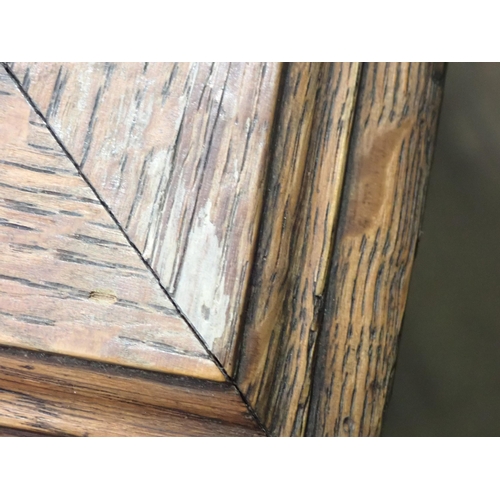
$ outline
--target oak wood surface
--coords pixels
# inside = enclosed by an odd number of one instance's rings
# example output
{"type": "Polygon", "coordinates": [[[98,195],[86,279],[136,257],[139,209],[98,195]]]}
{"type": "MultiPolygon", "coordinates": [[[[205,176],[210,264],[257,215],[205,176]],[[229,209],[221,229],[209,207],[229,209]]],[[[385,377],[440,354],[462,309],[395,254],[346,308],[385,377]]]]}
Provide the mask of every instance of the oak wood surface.
{"type": "Polygon", "coordinates": [[[383,411],[396,360],[397,342],[402,320],[420,225],[425,191],[434,146],[444,78],[444,65],[439,63],[366,63],[363,70],[340,216],[326,298],[323,323],[319,333],[313,388],[307,430],[308,435],[366,436],[379,434],[383,411]]]}
{"type": "Polygon", "coordinates": [[[304,432],[310,393],[312,359],[331,251],[355,102],[357,83],[360,65],[347,63],[292,63],[287,69],[269,173],[262,225],[254,268],[243,338],[242,355],[237,377],[238,384],[272,434],[300,435],[304,432]]]}
{"type": "Polygon", "coordinates": [[[4,70],[0,68],[0,255],[0,340],[2,344],[66,354],[139,367],[217,380],[225,380],[221,372],[119,229],[4,70]]]}
{"type": "Polygon", "coordinates": [[[0,428],[62,435],[263,435],[262,423],[270,435],[377,435],[391,379],[435,136],[443,82],[443,65],[431,63],[151,64],[11,63],[0,77],[0,342],[39,352],[0,348],[0,428]],[[96,364],[73,356],[116,364],[96,364]]]}
{"type": "Polygon", "coordinates": [[[91,436],[262,436],[264,433],[241,400],[240,395],[230,383],[206,381],[189,377],[181,377],[70,358],[65,356],[53,355],[10,348],[0,348],[0,426],[56,435],[91,436]]]}
{"type": "Polygon", "coordinates": [[[227,371],[232,373],[242,310],[254,253],[262,202],[264,170],[280,74],[281,64],[197,63],[16,63],[10,65],[23,86],[134,243],[227,371]]]}

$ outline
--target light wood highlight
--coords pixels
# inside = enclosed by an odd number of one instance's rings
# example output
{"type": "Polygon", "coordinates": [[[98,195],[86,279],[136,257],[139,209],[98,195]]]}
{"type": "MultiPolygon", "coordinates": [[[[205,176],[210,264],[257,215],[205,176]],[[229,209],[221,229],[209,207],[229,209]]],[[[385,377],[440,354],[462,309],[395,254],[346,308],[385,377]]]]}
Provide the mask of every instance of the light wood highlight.
{"type": "Polygon", "coordinates": [[[280,75],[281,64],[239,63],[77,63],[15,63],[10,66],[30,96],[144,257],[152,266],[165,286],[228,372],[232,373],[242,310],[254,253],[262,202],[264,171],[280,75]]]}
{"type": "Polygon", "coordinates": [[[444,66],[437,63],[367,63],[364,67],[343,196],[343,201],[325,304],[324,317],[318,340],[313,389],[307,431],[307,435],[366,436],[379,435],[383,410],[395,365],[398,335],[400,330],[419,230],[426,184],[431,162],[442,93],[444,66]]]}
{"type": "Polygon", "coordinates": [[[287,68],[267,186],[263,220],[254,270],[243,339],[241,362],[236,381],[271,433],[278,435],[301,435],[304,431],[310,392],[313,349],[316,338],[340,196],[356,95],[356,88],[360,65],[347,63],[292,63],[287,68]]]}
{"type": "Polygon", "coordinates": [[[154,277],[66,156],[4,70],[0,69],[0,344],[77,356],[126,365],[215,380],[224,380],[224,376],[165,294],[154,277]]]}

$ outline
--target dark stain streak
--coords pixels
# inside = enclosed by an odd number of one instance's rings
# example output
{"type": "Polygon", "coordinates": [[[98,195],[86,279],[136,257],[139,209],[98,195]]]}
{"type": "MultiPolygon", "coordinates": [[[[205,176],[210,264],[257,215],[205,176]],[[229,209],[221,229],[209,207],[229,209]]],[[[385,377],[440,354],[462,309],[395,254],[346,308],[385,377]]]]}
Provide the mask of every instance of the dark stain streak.
{"type": "Polygon", "coordinates": [[[100,87],[95,98],[93,107],[87,130],[86,135],[84,141],[84,149],[82,159],[80,163],[79,169],[83,170],[85,163],[87,159],[93,137],[93,132],[97,118],[97,112],[100,102],[102,91],[102,87],[100,87]]]}
{"type": "Polygon", "coordinates": [[[30,147],[44,151],[48,151],[52,154],[55,155],[63,156],[65,155],[61,152],[54,149],[55,148],[47,147],[42,145],[31,143],[26,144],[30,147]]]}
{"type": "Polygon", "coordinates": [[[81,256],[85,257],[85,255],[74,252],[63,250],[57,249],[56,254],[57,258],[62,261],[85,265],[89,265],[99,267],[114,269],[125,269],[133,271],[142,272],[142,269],[120,264],[116,262],[106,262],[89,260],[81,257],[81,256]]]}
{"type": "Polygon", "coordinates": [[[165,315],[170,316],[176,317],[178,312],[174,309],[172,309],[154,304],[148,304],[148,306],[165,315]]]}
{"type": "Polygon", "coordinates": [[[115,246],[128,248],[128,245],[123,243],[111,241],[103,239],[92,237],[87,235],[79,234],[75,234],[68,237],[90,244],[94,245],[106,246],[110,246],[115,247],[115,246]]]}
{"type": "Polygon", "coordinates": [[[83,217],[83,214],[77,212],[64,210],[60,210],[59,213],[63,215],[75,217],[83,217]]]}
{"type": "Polygon", "coordinates": [[[10,222],[6,219],[2,218],[0,218],[0,226],[8,227],[14,229],[26,231],[40,232],[35,229],[34,228],[23,225],[10,222]]]}
{"type": "Polygon", "coordinates": [[[207,355],[204,353],[192,352],[184,350],[178,349],[172,346],[158,342],[152,341],[145,341],[138,339],[122,336],[118,336],[117,338],[120,342],[122,344],[127,347],[146,347],[151,349],[169,354],[181,355],[182,356],[196,357],[206,359],[207,355]]]}
{"type": "Polygon", "coordinates": [[[44,281],[43,284],[45,287],[54,291],[59,291],[59,292],[63,291],[67,292],[70,297],[79,299],[88,297],[88,291],[81,289],[68,285],[61,283],[46,281],[44,281]]]}
{"type": "Polygon", "coordinates": [[[156,212],[156,217],[149,217],[148,224],[146,231],[146,241],[144,245],[145,250],[149,248],[150,242],[152,239],[152,249],[150,258],[154,259],[158,245],[163,240],[159,236],[160,230],[159,230],[165,208],[166,201],[172,180],[172,177],[174,165],[170,160],[170,154],[167,154],[165,165],[162,174],[155,196],[151,211],[152,214],[156,212]]]}
{"type": "Polygon", "coordinates": [[[55,212],[40,209],[36,205],[29,203],[16,200],[8,199],[4,198],[3,206],[10,209],[21,212],[39,215],[44,216],[55,215],[55,212]]]}
{"type": "Polygon", "coordinates": [[[104,64],[105,68],[104,87],[104,91],[108,90],[110,85],[112,76],[116,68],[116,63],[113,63],[107,62],[104,64]]]}
{"type": "MultiPolygon", "coordinates": [[[[368,263],[366,271],[365,280],[365,288],[370,276],[371,270],[374,260],[375,255],[378,248],[378,240],[381,232],[380,227],[377,230],[377,231],[373,245],[368,258],[368,263]]],[[[365,311],[366,292],[363,295],[362,301],[361,314],[364,315],[365,311]]]]}
{"type": "Polygon", "coordinates": [[[28,91],[30,86],[31,81],[30,78],[30,68],[28,67],[25,72],[23,79],[22,85],[25,90],[28,91]]]}
{"type": "Polygon", "coordinates": [[[154,154],[154,149],[151,149],[148,153],[143,162],[140,175],[138,180],[137,187],[134,197],[133,201],[127,220],[125,224],[125,228],[128,229],[133,216],[135,213],[138,204],[143,194],[144,186],[147,178],[146,173],[147,169],[146,168],[148,164],[151,160],[154,154]]]}
{"type": "Polygon", "coordinates": [[[4,275],[0,275],[0,280],[11,281],[33,288],[46,289],[50,289],[50,287],[42,284],[31,281],[30,280],[17,277],[4,275]]]}
{"type": "Polygon", "coordinates": [[[124,299],[118,298],[116,301],[116,305],[122,307],[127,308],[131,308],[137,310],[143,311],[147,311],[147,308],[143,307],[141,304],[131,301],[124,299]]]}
{"type": "Polygon", "coordinates": [[[53,320],[29,315],[18,315],[20,316],[15,316],[15,318],[23,322],[33,324],[47,326],[53,326],[57,323],[53,320]]]}
{"type": "Polygon", "coordinates": [[[56,169],[48,167],[44,168],[31,166],[9,161],[4,160],[0,160],[0,164],[1,164],[14,167],[23,169],[35,172],[40,173],[52,175],[56,174],[56,169]]]}
{"type": "Polygon", "coordinates": [[[111,224],[106,224],[98,222],[91,221],[90,224],[95,226],[107,229],[111,229],[111,230],[115,229],[115,226],[111,224]]]}
{"type": "Polygon", "coordinates": [[[169,77],[168,81],[165,82],[161,92],[162,98],[162,107],[165,103],[168,97],[171,85],[177,74],[178,70],[178,63],[175,63],[169,77]]]}
{"type": "Polygon", "coordinates": [[[18,251],[28,250],[35,251],[46,251],[49,250],[38,245],[34,245],[18,243],[12,243],[11,242],[10,247],[18,251]]]}
{"type": "Polygon", "coordinates": [[[203,100],[203,98],[211,80],[215,65],[215,63],[212,63],[210,67],[209,73],[207,77],[200,96],[197,106],[197,111],[199,111],[201,107],[201,104],[203,100]]]}
{"type": "Polygon", "coordinates": [[[78,197],[70,194],[59,192],[43,189],[33,189],[31,192],[53,196],[62,198],[67,199],[73,201],[80,202],[88,204],[99,205],[99,201],[92,198],[78,197]]]}
{"type": "Polygon", "coordinates": [[[124,178],[125,169],[128,159],[128,154],[125,152],[120,161],[119,170],[119,182],[118,186],[117,191],[120,192],[122,187],[122,183],[124,178]]]}
{"type": "Polygon", "coordinates": [[[59,69],[58,73],[54,87],[49,105],[47,110],[46,115],[47,120],[51,120],[52,116],[57,114],[59,108],[60,102],[65,86],[67,82],[67,76],[63,76],[63,66],[61,65],[59,69]]]}

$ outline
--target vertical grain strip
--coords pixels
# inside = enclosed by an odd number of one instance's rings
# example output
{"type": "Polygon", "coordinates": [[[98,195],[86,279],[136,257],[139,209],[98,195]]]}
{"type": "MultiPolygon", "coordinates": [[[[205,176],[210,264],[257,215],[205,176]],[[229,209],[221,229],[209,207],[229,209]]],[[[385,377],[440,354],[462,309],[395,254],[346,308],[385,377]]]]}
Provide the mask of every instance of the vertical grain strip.
{"type": "Polygon", "coordinates": [[[236,379],[240,388],[272,435],[303,435],[309,397],[311,361],[317,330],[318,311],[323,295],[339,201],[355,99],[359,69],[359,64],[294,63],[287,66],[268,176],[266,197],[243,330],[241,356],[236,379]]]}
{"type": "Polygon", "coordinates": [[[341,209],[326,297],[323,321],[318,338],[317,355],[307,429],[307,435],[328,436],[371,436],[380,432],[382,414],[396,358],[397,341],[403,314],[420,223],[426,185],[432,156],[442,92],[444,65],[431,63],[368,63],[364,68],[350,149],[341,209]]]}

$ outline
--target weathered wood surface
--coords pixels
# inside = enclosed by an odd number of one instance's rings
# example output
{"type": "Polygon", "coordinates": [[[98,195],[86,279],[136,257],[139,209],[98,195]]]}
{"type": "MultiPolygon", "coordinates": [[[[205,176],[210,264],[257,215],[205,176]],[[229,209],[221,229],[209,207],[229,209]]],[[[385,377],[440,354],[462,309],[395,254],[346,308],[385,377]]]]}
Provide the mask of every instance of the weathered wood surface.
{"type": "Polygon", "coordinates": [[[0,344],[66,354],[115,363],[216,380],[224,380],[224,376],[165,294],[153,275],[128,243],[125,237],[35,113],[4,69],[0,68],[0,344]]]}
{"type": "Polygon", "coordinates": [[[355,102],[357,83],[360,65],[355,63],[293,63],[287,68],[267,187],[262,225],[252,279],[250,296],[244,330],[241,360],[236,381],[271,433],[279,435],[301,435],[304,431],[310,394],[313,353],[331,253],[355,102]]]}
{"type": "Polygon", "coordinates": [[[52,435],[93,436],[260,436],[265,435],[248,411],[234,387],[229,384],[148,372],[59,356],[8,348],[0,348],[0,426],[52,435]]]}
{"type": "Polygon", "coordinates": [[[235,388],[225,379],[160,286],[159,279],[220,359],[271,435],[377,435],[395,361],[397,342],[415,249],[442,92],[442,64],[347,64],[315,63],[227,65],[185,64],[63,64],[17,63],[9,66],[99,195],[95,195],[44,126],[44,121],[29,109],[4,73],[0,96],[0,220],[0,343],[187,375],[188,379],[159,374],[75,365],[66,358],[33,358],[28,364],[9,351],[0,354],[0,426],[33,432],[79,435],[258,435],[263,433],[235,388]],[[122,329],[132,329],[119,350],[110,350],[108,344],[122,335],[122,329]],[[122,227],[118,227],[97,198],[102,198],[122,227]]]}
{"type": "Polygon", "coordinates": [[[144,257],[152,266],[165,286],[228,372],[232,374],[237,335],[254,252],[262,201],[264,173],[281,65],[277,64],[252,64],[82,63],[15,63],[10,66],[20,82],[144,257]]]}
{"type": "Polygon", "coordinates": [[[431,63],[391,64],[369,63],[364,66],[351,144],[341,211],[326,299],[323,323],[319,334],[316,366],[307,431],[308,435],[366,436],[379,434],[383,410],[396,359],[397,341],[401,325],[419,230],[426,184],[433,152],[444,77],[444,65],[431,63]]]}

